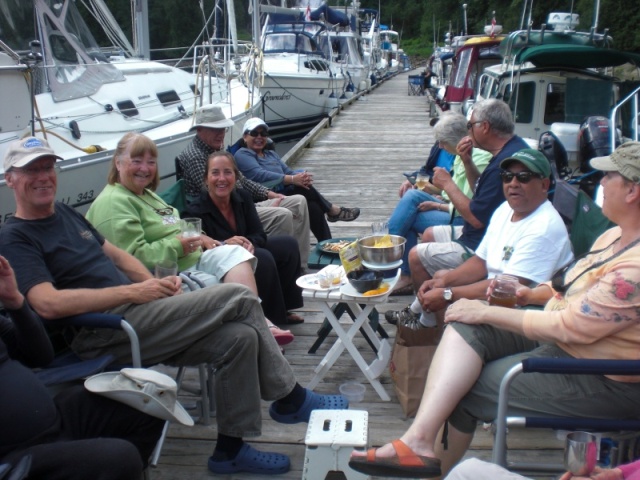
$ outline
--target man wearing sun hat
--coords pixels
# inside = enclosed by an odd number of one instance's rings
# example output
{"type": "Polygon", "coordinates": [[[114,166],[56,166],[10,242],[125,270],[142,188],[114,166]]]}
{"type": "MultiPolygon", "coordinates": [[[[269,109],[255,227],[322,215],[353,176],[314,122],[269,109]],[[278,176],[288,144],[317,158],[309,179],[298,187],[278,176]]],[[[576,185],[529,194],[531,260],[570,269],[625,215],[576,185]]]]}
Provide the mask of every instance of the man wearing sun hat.
{"type": "MultiPolygon", "coordinates": [[[[237,181],[238,188],[243,188],[250,192],[255,203],[260,220],[267,235],[291,235],[298,241],[302,268],[306,268],[310,249],[310,232],[306,198],[298,195],[288,197],[274,192],[256,182],[252,181],[242,175],[237,181]]],[[[202,107],[196,111],[195,125],[190,129],[196,131],[196,135],[184,151],[180,153],[176,159],[186,186],[186,193],[189,200],[197,199],[204,186],[204,181],[207,159],[212,153],[223,149],[226,130],[234,125],[233,120],[226,118],[224,113],[220,107],[216,105],[202,107]]]]}
{"type": "Polygon", "coordinates": [[[628,180],[640,184],[640,142],[629,141],[621,145],[613,151],[610,155],[601,157],[595,157],[590,160],[590,165],[595,169],[606,172],[617,172],[628,180]]]}
{"type": "MultiPolygon", "coordinates": [[[[31,137],[10,143],[5,158],[5,181],[14,191],[17,212],[0,228],[0,251],[12,264],[21,293],[44,321],[90,312],[105,312],[123,315],[138,333],[142,362],[148,365],[162,363],[178,366],[194,366],[206,363],[216,366],[215,384],[217,433],[216,445],[207,467],[216,474],[249,473],[284,473],[290,469],[290,459],[284,454],[258,451],[243,439],[262,434],[261,399],[271,401],[270,416],[278,422],[286,424],[308,422],[314,409],[348,409],[348,402],[342,395],[322,395],[301,387],[267,326],[258,298],[245,286],[232,283],[217,285],[182,294],[179,276],[155,278],[139,260],[105,240],[85,218],[66,204],[55,201],[57,178],[54,166],[56,155],[45,143],[31,137]]],[[[80,356],[87,359],[111,353],[118,364],[132,362],[128,337],[124,332],[94,328],[83,328],[74,337],[70,347],[80,356]]]]}

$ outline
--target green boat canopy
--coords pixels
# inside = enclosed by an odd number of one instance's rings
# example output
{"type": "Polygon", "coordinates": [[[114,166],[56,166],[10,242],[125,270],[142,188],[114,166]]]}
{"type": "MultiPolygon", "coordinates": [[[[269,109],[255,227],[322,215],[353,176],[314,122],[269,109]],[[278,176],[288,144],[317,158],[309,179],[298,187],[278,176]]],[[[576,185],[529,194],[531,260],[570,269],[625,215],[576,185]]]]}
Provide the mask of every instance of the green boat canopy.
{"type": "Polygon", "coordinates": [[[523,63],[528,61],[532,63],[537,67],[548,67],[559,66],[567,68],[599,68],[622,65],[626,63],[632,63],[640,66],[640,54],[631,53],[612,49],[595,47],[586,45],[552,44],[531,47],[523,49],[516,55],[516,63],[523,63]]]}

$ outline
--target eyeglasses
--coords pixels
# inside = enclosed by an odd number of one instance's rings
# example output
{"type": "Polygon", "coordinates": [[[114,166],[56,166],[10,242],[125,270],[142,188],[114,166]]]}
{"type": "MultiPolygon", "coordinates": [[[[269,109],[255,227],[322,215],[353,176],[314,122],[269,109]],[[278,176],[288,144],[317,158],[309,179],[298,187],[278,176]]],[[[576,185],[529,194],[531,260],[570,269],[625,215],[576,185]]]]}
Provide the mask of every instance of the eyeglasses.
{"type": "Polygon", "coordinates": [[[543,179],[543,175],[527,171],[524,171],[516,173],[502,170],[500,173],[500,175],[504,184],[509,184],[513,180],[514,176],[520,184],[527,184],[534,178],[538,178],[543,179]]]}
{"type": "Polygon", "coordinates": [[[467,122],[466,126],[467,130],[471,130],[472,129],[474,125],[479,124],[485,122],[483,121],[476,121],[472,122],[467,122]]]}
{"type": "Polygon", "coordinates": [[[247,133],[253,138],[260,136],[264,138],[268,137],[268,132],[263,130],[257,131],[259,130],[254,130],[247,133]]]}
{"type": "Polygon", "coordinates": [[[41,173],[45,173],[50,174],[55,170],[55,164],[50,164],[52,165],[48,165],[40,167],[30,166],[19,168],[14,167],[10,170],[20,173],[31,176],[35,176],[41,173]]]}

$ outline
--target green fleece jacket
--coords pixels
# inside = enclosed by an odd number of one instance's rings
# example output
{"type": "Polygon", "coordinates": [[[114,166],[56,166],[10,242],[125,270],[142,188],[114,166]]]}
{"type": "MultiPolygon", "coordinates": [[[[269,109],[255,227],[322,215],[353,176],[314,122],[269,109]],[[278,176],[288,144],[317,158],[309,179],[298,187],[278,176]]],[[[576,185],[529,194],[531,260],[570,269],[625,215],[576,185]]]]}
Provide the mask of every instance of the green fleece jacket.
{"type": "Polygon", "coordinates": [[[136,257],[149,269],[153,270],[156,264],[164,260],[176,260],[180,271],[187,269],[196,264],[201,255],[200,251],[185,255],[178,237],[181,232],[178,211],[169,206],[156,194],[148,190],[142,195],[137,195],[127,189],[120,184],[107,185],[91,205],[86,217],[108,241],[136,257]],[[169,212],[168,208],[172,208],[169,215],[162,215],[169,212]]]}

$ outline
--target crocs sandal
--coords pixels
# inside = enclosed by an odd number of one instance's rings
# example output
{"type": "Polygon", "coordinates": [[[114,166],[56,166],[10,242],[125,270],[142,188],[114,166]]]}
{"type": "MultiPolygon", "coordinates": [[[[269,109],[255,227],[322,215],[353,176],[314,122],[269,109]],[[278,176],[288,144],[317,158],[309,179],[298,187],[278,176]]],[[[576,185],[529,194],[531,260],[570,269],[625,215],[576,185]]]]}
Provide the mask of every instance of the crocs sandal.
{"type": "Polygon", "coordinates": [[[346,221],[352,221],[358,218],[360,214],[360,208],[352,208],[340,207],[340,211],[337,215],[333,215],[327,214],[327,219],[329,222],[346,221]]]}
{"type": "Polygon", "coordinates": [[[304,422],[308,422],[312,411],[317,409],[340,410],[349,408],[349,402],[343,395],[327,395],[317,394],[306,388],[306,397],[301,407],[296,412],[288,414],[281,414],[276,411],[275,406],[276,401],[270,406],[269,413],[272,419],[280,423],[288,424],[292,424],[304,422]]]}
{"type": "Polygon", "coordinates": [[[245,443],[233,460],[215,461],[211,456],[208,461],[208,467],[211,472],[222,475],[243,472],[266,475],[276,475],[286,473],[290,470],[290,461],[288,456],[282,454],[267,452],[261,452],[245,443]]]}
{"type": "Polygon", "coordinates": [[[366,456],[350,456],[349,465],[353,470],[369,475],[384,477],[415,478],[429,478],[441,476],[440,460],[435,458],[418,455],[411,450],[405,443],[398,439],[391,442],[397,454],[392,457],[380,458],[376,456],[376,449],[369,449],[366,456]]]}
{"type": "MultiPolygon", "coordinates": [[[[291,343],[294,339],[294,335],[290,331],[286,330],[287,331],[275,332],[272,331],[273,336],[275,339],[278,345],[282,346],[291,343]]],[[[269,329],[278,329],[277,325],[269,325],[269,329]]]]}

